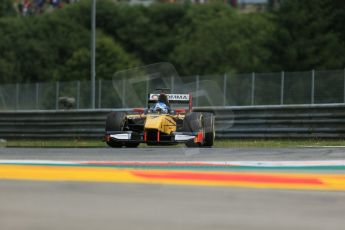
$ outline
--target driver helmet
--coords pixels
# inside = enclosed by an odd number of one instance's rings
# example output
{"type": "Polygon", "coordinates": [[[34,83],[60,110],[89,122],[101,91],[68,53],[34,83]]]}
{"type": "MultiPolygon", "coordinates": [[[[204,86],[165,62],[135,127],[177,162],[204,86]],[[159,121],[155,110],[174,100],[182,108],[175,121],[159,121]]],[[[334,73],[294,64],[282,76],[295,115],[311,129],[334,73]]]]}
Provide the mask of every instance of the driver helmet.
{"type": "Polygon", "coordinates": [[[167,106],[169,103],[169,101],[167,95],[163,93],[161,93],[158,97],[158,102],[161,102],[166,104],[167,106]]]}
{"type": "Polygon", "coordinates": [[[157,112],[157,111],[161,111],[163,113],[168,113],[168,108],[166,104],[161,102],[157,102],[153,109],[153,110],[157,112]]]}

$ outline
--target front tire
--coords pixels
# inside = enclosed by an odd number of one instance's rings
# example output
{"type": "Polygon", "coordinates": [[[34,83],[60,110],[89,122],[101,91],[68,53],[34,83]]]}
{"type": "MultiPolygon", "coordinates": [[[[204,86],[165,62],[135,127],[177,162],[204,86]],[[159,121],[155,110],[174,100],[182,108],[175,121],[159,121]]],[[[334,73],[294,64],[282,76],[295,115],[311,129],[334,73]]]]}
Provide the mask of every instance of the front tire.
{"type": "Polygon", "coordinates": [[[130,143],[125,143],[125,146],[128,148],[137,148],[138,147],[140,143],[132,142],[130,143]]]}
{"type": "Polygon", "coordinates": [[[120,148],[124,145],[120,142],[118,142],[116,141],[111,140],[106,142],[109,147],[116,148],[120,148]]]}
{"type": "MultiPolygon", "coordinates": [[[[196,112],[190,112],[192,113],[187,113],[183,121],[183,131],[188,132],[198,132],[202,130],[203,124],[203,118],[202,113],[196,112]]],[[[200,147],[200,143],[195,143],[194,140],[191,140],[185,143],[186,147],[200,147]]]]}

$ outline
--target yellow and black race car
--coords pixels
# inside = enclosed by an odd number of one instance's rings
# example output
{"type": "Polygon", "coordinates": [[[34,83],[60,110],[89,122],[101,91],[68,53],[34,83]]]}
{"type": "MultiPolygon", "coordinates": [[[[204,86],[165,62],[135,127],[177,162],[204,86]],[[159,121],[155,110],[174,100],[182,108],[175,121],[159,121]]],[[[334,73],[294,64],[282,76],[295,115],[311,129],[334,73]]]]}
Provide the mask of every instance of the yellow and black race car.
{"type": "Polygon", "coordinates": [[[215,137],[214,116],[212,113],[196,112],[192,112],[192,96],[189,94],[167,94],[163,93],[157,94],[148,94],[148,99],[147,108],[143,109],[134,109],[130,112],[112,112],[107,116],[105,132],[105,140],[108,145],[115,148],[126,147],[137,147],[141,143],[145,143],[148,145],[172,145],[180,143],[185,143],[187,147],[209,147],[213,146],[215,137]],[[174,104],[188,104],[188,109],[175,109],[170,106],[174,104]]]}

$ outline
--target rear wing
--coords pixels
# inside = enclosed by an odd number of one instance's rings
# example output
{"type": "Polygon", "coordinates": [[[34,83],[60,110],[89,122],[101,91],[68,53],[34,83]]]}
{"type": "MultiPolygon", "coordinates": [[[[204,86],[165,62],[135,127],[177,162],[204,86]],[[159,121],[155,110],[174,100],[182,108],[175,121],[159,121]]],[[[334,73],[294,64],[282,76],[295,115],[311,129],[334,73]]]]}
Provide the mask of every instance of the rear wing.
{"type": "MultiPolygon", "coordinates": [[[[188,104],[190,113],[192,110],[192,95],[190,94],[166,94],[166,95],[168,98],[170,104],[188,104]]],[[[158,93],[154,93],[152,94],[148,94],[148,104],[152,103],[156,103],[159,95],[161,95],[158,93]]]]}

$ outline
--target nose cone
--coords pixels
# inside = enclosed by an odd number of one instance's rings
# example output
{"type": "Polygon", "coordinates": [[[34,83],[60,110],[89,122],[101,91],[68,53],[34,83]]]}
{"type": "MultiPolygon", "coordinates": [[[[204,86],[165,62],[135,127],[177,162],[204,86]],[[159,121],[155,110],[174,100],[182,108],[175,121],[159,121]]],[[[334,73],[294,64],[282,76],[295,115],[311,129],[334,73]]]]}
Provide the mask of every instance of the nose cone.
{"type": "Polygon", "coordinates": [[[160,130],[162,126],[162,122],[164,118],[164,116],[154,115],[149,115],[146,117],[145,128],[146,129],[155,129],[160,130]]]}

